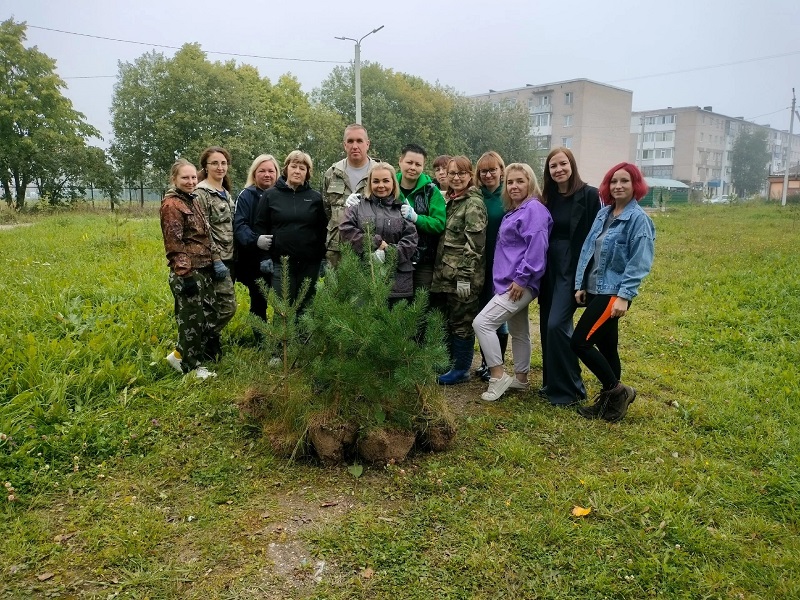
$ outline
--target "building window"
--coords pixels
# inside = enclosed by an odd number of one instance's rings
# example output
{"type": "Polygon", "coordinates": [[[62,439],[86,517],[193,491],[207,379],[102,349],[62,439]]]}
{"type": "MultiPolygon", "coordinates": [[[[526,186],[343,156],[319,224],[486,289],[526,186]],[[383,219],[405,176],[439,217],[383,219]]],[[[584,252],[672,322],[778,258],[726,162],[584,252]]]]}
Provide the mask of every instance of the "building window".
{"type": "Polygon", "coordinates": [[[561,144],[563,147],[571,149],[572,147],[572,143],[573,139],[570,135],[570,137],[562,137],[561,140],[561,144]]]}
{"type": "Polygon", "coordinates": [[[545,106],[550,104],[550,100],[549,95],[544,95],[539,97],[539,102],[540,106],[545,106]]]}
{"type": "Polygon", "coordinates": [[[573,115],[565,115],[564,117],[563,126],[566,127],[572,127],[573,115]]]}
{"type": "Polygon", "coordinates": [[[573,104],[574,96],[573,92],[565,92],[565,104],[567,105],[571,105],[573,104]]]}
{"type": "Polygon", "coordinates": [[[531,148],[535,150],[550,150],[550,136],[533,136],[531,139],[531,148]]]}
{"type": "Polygon", "coordinates": [[[539,113],[537,114],[531,115],[530,121],[531,127],[543,127],[550,126],[550,121],[551,113],[539,113]]]}

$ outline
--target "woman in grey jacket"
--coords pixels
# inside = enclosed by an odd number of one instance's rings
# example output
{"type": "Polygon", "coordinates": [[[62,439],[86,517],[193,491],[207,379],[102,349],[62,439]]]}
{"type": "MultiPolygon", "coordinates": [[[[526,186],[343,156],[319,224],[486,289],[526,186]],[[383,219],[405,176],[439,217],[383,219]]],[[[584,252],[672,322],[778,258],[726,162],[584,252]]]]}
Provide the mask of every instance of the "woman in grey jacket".
{"type": "Polygon", "coordinates": [[[390,302],[394,303],[403,298],[413,297],[413,269],[412,258],[418,245],[418,235],[415,225],[402,217],[401,210],[402,203],[398,199],[398,183],[395,170],[389,163],[381,162],[374,165],[369,171],[365,191],[366,198],[362,201],[346,208],[339,230],[342,241],[348,242],[358,254],[362,254],[369,249],[381,263],[385,261],[385,249],[390,246],[395,247],[398,255],[394,285],[390,294],[390,302]],[[365,243],[364,238],[368,226],[372,232],[372,238],[365,243]]]}

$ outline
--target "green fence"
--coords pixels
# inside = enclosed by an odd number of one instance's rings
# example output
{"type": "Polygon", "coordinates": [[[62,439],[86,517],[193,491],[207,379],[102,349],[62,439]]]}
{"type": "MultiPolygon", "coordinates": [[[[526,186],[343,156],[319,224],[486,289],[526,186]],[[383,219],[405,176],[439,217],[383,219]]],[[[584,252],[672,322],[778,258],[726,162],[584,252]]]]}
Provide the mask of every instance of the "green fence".
{"type": "Polygon", "coordinates": [[[660,207],[662,202],[665,201],[667,205],[680,203],[681,204],[687,204],[689,200],[689,188],[678,189],[656,188],[650,188],[646,196],[640,201],[640,205],[645,206],[660,207]]]}

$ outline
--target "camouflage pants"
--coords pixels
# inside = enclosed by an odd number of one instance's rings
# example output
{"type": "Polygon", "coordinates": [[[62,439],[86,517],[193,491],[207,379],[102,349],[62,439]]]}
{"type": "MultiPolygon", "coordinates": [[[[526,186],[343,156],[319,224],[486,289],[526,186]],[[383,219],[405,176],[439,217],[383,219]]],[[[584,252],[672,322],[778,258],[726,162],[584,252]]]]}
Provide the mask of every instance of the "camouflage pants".
{"type": "Polygon", "coordinates": [[[448,334],[464,338],[471,338],[474,334],[472,322],[480,311],[480,304],[479,293],[472,294],[466,301],[462,301],[455,292],[440,292],[431,294],[431,307],[440,310],[444,316],[448,334]]]}
{"type": "MultiPolygon", "coordinates": [[[[230,275],[222,280],[214,280],[211,282],[213,287],[213,311],[209,318],[209,327],[219,336],[222,330],[235,315],[237,308],[234,281],[230,275]]],[[[226,261],[226,265],[232,269],[232,262],[226,261]]]]}
{"type": "Polygon", "coordinates": [[[213,310],[212,306],[213,294],[211,276],[203,271],[196,271],[192,276],[198,285],[198,292],[191,296],[186,296],[183,290],[183,279],[170,272],[169,283],[175,302],[175,312],[178,329],[178,341],[177,348],[182,356],[182,365],[185,373],[197,368],[201,363],[210,332],[209,318],[213,310]]]}

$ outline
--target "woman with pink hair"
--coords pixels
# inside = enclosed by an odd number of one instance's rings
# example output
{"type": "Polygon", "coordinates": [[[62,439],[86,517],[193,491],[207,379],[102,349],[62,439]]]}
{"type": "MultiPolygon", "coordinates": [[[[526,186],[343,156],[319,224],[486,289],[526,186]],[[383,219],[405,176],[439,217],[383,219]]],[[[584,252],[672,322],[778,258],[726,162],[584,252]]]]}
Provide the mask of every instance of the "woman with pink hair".
{"type": "Polygon", "coordinates": [[[609,170],[598,189],[604,206],[598,213],[581,250],[575,280],[575,298],[578,304],[586,307],[575,328],[571,341],[571,347],[578,357],[601,382],[602,388],[593,405],[577,408],[580,415],[590,419],[602,418],[610,422],[621,421],[638,392],[621,382],[621,365],[618,350],[618,322],[626,314],[643,278],[650,272],[654,255],[655,228],[651,220],[638,203],[648,190],[641,173],[634,164],[620,163],[609,170]]]}

